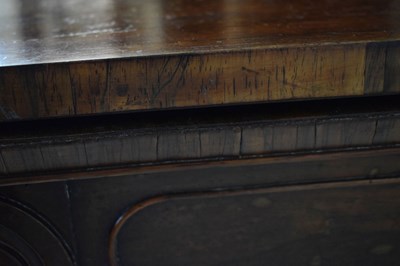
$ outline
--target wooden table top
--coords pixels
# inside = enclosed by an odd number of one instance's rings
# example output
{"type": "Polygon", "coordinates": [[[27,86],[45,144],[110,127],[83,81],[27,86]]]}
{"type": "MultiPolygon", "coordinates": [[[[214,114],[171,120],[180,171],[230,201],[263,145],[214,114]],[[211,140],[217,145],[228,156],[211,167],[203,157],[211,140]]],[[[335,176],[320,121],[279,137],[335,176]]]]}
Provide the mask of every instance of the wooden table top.
{"type": "Polygon", "coordinates": [[[0,13],[0,119],[5,120],[104,113],[119,111],[232,104],[256,102],[398,93],[400,86],[400,0],[286,0],[282,1],[266,0],[168,0],[95,0],[91,1],[77,0],[64,1],[44,0],[2,0],[0,13]]]}

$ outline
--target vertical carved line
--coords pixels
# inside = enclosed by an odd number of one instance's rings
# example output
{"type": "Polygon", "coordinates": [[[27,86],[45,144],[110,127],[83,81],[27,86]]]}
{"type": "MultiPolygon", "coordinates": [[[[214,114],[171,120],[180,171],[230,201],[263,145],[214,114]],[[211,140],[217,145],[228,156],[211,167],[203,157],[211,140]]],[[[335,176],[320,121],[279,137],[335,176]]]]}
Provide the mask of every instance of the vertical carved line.
{"type": "Polygon", "coordinates": [[[105,80],[106,86],[105,90],[102,94],[101,98],[100,103],[102,110],[109,111],[110,111],[114,108],[112,107],[111,106],[111,84],[110,86],[111,80],[110,76],[111,70],[111,63],[108,59],[106,62],[106,82],[105,80]],[[104,102],[106,102],[105,97],[107,97],[107,103],[104,102]],[[107,107],[104,106],[107,104],[107,107]]]}
{"type": "Polygon", "coordinates": [[[69,217],[68,217],[70,229],[72,233],[73,244],[75,248],[75,250],[77,250],[76,245],[78,243],[77,240],[76,233],[72,217],[72,212],[71,195],[70,188],[68,184],[68,181],[66,181],[65,184],[65,191],[67,199],[67,204],[69,213],[69,217]]]}
{"type": "Polygon", "coordinates": [[[74,81],[72,77],[71,70],[71,66],[67,66],[67,73],[69,77],[70,87],[72,100],[73,110],[73,114],[76,115],[78,113],[77,108],[77,97],[76,86],[74,81]]]}
{"type": "Polygon", "coordinates": [[[8,166],[6,164],[1,151],[0,149],[0,165],[1,163],[4,167],[5,174],[8,174],[9,172],[8,166]]]}

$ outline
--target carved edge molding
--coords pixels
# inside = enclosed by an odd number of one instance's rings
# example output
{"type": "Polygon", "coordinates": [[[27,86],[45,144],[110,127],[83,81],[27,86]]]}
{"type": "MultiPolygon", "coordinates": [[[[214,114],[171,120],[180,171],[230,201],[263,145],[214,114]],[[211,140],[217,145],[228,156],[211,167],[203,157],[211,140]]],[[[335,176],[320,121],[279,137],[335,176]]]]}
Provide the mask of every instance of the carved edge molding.
{"type": "Polygon", "coordinates": [[[360,186],[395,184],[400,183],[400,178],[381,178],[383,179],[365,180],[356,180],[333,182],[315,183],[296,185],[287,185],[271,187],[256,187],[223,189],[206,191],[193,191],[165,194],[151,197],[134,204],[123,213],[116,221],[110,232],[108,245],[109,257],[109,262],[111,266],[116,266],[120,265],[118,250],[118,236],[121,230],[129,220],[144,209],[172,200],[202,198],[207,198],[226,197],[247,195],[251,194],[253,195],[269,193],[315,190],[319,189],[342,188],[360,186]]]}
{"type": "MultiPolygon", "coordinates": [[[[35,222],[41,227],[42,227],[48,232],[50,237],[57,241],[64,250],[67,256],[67,259],[71,265],[77,266],[77,261],[74,254],[73,250],[56,227],[41,214],[35,210],[28,206],[16,200],[0,195],[0,204],[3,204],[12,211],[17,211],[21,213],[23,217],[35,222]]],[[[17,259],[27,262],[26,265],[45,265],[43,259],[37,251],[28,243],[23,239],[23,237],[6,226],[0,224],[0,229],[3,229],[8,232],[9,235],[18,237],[17,242],[22,243],[26,250],[28,250],[30,254],[35,254],[28,257],[33,258],[36,264],[29,260],[22,254],[20,250],[15,249],[15,247],[11,246],[7,243],[0,241],[0,249],[6,248],[8,251],[12,251],[15,254],[19,255],[17,259]]]]}
{"type": "MultiPolygon", "coordinates": [[[[338,149],[326,151],[302,152],[291,152],[269,155],[245,156],[238,158],[223,158],[203,160],[188,160],[170,161],[166,163],[143,164],[121,165],[116,165],[112,167],[81,169],[74,171],[65,171],[33,174],[33,173],[25,175],[21,174],[6,178],[0,178],[0,187],[5,187],[15,185],[35,184],[53,182],[58,182],[72,180],[84,180],[102,178],[112,178],[119,176],[168,172],[185,171],[189,169],[196,170],[206,169],[212,167],[218,168],[223,167],[250,165],[270,164],[277,163],[287,163],[320,161],[329,160],[363,158],[372,156],[376,157],[388,155],[389,156],[398,156],[400,152],[400,144],[388,147],[384,146],[372,147],[362,147],[342,149],[338,149]]],[[[392,173],[382,173],[382,178],[388,175],[392,176],[392,173]]],[[[368,173],[361,172],[360,175],[368,175],[368,173]]]]}
{"type": "Polygon", "coordinates": [[[22,265],[30,265],[34,266],[39,265],[44,265],[43,259],[37,251],[28,243],[20,236],[12,230],[1,224],[0,225],[0,249],[8,255],[17,261],[22,265]]]}

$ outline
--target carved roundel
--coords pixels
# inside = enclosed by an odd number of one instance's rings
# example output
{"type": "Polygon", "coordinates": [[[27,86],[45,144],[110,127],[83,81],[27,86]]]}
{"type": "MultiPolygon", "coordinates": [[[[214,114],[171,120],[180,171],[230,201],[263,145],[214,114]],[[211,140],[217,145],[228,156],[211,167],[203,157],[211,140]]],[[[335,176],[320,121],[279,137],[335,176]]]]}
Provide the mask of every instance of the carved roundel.
{"type": "Polygon", "coordinates": [[[20,202],[0,196],[0,265],[7,265],[11,266],[18,265],[76,265],[75,259],[72,251],[68,244],[62,236],[51,223],[50,223],[40,214],[20,202]]]}

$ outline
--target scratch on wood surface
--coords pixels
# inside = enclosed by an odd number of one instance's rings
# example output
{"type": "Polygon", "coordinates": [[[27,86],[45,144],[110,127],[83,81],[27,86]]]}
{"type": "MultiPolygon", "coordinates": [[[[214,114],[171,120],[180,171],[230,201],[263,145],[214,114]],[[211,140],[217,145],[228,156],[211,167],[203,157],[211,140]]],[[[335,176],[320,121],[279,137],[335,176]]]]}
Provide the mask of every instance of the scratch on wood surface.
{"type": "Polygon", "coordinates": [[[13,120],[20,119],[16,112],[8,107],[4,106],[0,104],[0,115],[4,117],[4,120],[13,120]]]}

